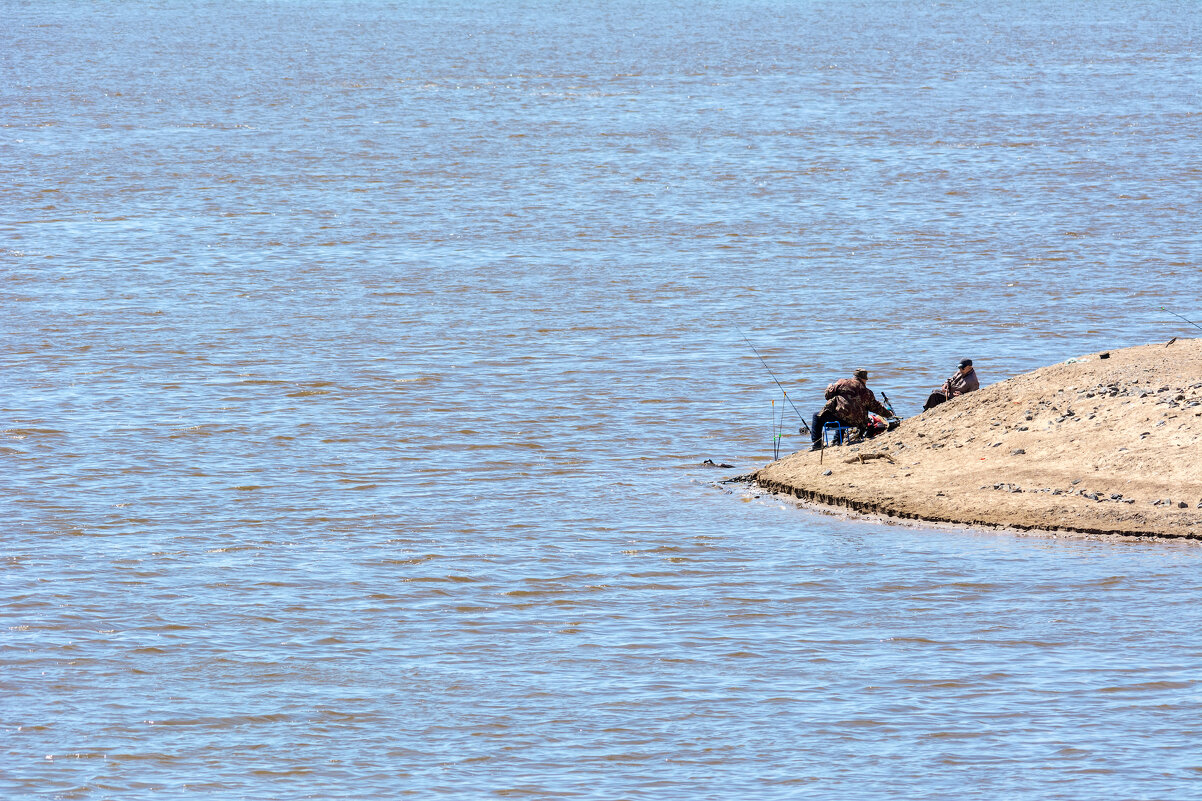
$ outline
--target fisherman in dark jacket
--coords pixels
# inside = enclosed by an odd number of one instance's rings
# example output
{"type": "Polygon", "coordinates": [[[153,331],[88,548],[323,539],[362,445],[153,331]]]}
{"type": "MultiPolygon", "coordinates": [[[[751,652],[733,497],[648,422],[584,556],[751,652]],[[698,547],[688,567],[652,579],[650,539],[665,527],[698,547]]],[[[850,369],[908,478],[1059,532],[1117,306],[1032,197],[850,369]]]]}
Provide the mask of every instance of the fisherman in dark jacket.
{"type": "Polygon", "coordinates": [[[979,382],[973,367],[972,359],[963,359],[959,362],[957,372],[946,381],[941,388],[931,393],[923,407],[924,412],[954,397],[979,389],[979,382]]]}
{"type": "Polygon", "coordinates": [[[868,413],[872,412],[886,418],[891,417],[892,413],[877,400],[873,392],[867,388],[868,372],[858,368],[850,379],[842,379],[831,384],[826,388],[825,397],[827,402],[819,413],[813,415],[811,428],[812,450],[822,449],[822,426],[829,422],[839,422],[847,426],[866,430],[869,425],[868,413]]]}

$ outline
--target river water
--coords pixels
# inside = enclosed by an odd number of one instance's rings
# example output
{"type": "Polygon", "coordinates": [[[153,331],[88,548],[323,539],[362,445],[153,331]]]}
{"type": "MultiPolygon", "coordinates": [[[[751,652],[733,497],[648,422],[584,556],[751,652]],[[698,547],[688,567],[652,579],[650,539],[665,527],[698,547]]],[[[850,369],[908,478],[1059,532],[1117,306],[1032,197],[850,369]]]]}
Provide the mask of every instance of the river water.
{"type": "Polygon", "coordinates": [[[587,799],[1178,799],[1199,795],[1202,550],[1191,544],[1075,541],[848,520],[796,508],[721,480],[766,463],[783,408],[786,452],[806,445],[746,334],[808,416],[826,383],[862,365],[905,415],[967,355],[986,383],[1081,354],[1198,333],[1170,313],[1201,317],[1198,226],[1201,9],[1194,2],[664,2],[211,0],[101,3],[0,1],[0,289],[3,293],[0,410],[0,797],[75,799],[574,798],[587,799]]]}

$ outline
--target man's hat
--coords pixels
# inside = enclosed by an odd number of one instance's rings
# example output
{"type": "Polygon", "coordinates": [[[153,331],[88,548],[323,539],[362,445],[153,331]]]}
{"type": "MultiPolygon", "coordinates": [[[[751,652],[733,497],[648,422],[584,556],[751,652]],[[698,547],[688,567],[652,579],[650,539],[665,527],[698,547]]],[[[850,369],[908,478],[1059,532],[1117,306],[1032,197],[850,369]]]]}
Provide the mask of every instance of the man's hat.
{"type": "Polygon", "coordinates": [[[963,369],[965,367],[969,367],[973,365],[972,359],[962,359],[958,364],[959,368],[963,369]]]}
{"type": "Polygon", "coordinates": [[[868,374],[867,370],[863,369],[858,369],[853,372],[853,377],[860,380],[865,380],[868,378],[868,374]]]}

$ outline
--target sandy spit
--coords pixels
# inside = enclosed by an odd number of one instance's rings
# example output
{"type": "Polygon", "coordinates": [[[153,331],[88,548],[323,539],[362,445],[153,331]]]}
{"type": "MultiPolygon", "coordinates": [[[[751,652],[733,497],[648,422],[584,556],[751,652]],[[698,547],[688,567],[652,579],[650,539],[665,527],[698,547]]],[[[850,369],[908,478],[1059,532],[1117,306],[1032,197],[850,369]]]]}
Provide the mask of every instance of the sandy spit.
{"type": "Polygon", "coordinates": [[[985,527],[1091,534],[1202,539],[1202,339],[1179,339],[1169,344],[1161,343],[1083,356],[990,385],[904,421],[898,429],[861,444],[828,448],[824,453],[798,452],[769,464],[751,476],[765,490],[868,515],[985,527]]]}

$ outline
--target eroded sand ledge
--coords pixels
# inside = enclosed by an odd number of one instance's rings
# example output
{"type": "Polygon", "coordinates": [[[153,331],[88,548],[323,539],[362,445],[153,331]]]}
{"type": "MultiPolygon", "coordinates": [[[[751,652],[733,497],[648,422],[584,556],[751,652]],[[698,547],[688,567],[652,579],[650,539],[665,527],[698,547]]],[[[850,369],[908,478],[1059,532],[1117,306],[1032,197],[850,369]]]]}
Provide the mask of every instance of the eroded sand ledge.
{"type": "Polygon", "coordinates": [[[822,454],[801,451],[772,463],[751,476],[765,490],[870,515],[962,525],[1094,534],[1202,539],[1202,340],[1192,339],[1111,351],[1108,360],[1092,354],[993,384],[904,421],[901,428],[856,446],[829,448],[822,454]],[[859,459],[881,453],[889,458],[859,459]]]}

